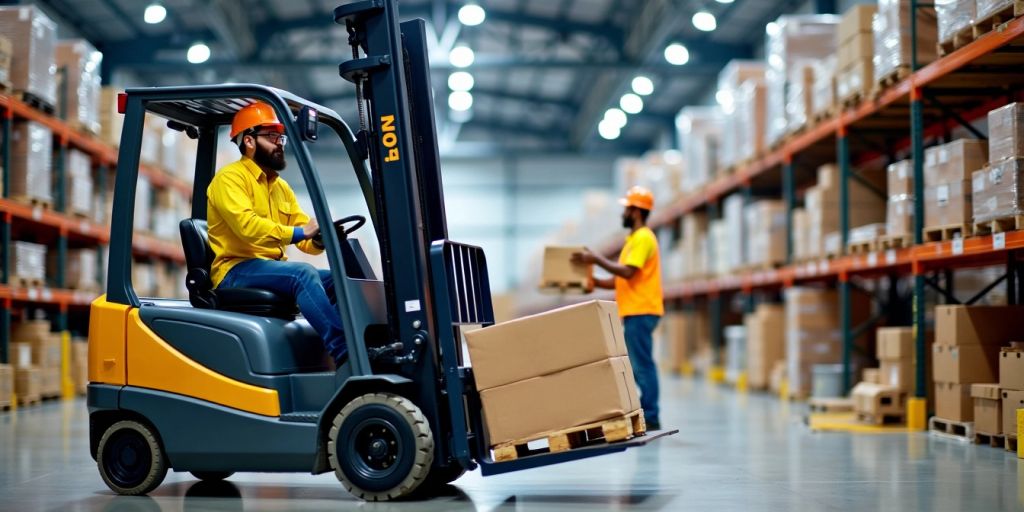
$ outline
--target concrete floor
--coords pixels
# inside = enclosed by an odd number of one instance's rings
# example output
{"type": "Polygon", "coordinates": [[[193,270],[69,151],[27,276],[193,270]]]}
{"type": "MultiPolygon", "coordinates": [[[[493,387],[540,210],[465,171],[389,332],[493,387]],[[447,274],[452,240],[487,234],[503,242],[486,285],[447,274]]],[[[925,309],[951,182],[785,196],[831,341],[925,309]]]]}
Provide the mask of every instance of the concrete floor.
{"type": "Polygon", "coordinates": [[[624,453],[484,479],[477,472],[466,475],[444,496],[427,502],[368,504],[351,499],[332,475],[239,474],[222,484],[201,484],[186,474],[172,473],[150,497],[116,497],[104,486],[88,453],[87,418],[83,400],[60,402],[0,414],[0,510],[163,512],[177,511],[390,510],[429,511],[468,510],[742,510],[746,512],[774,510],[961,510],[984,511],[1024,510],[1024,468],[1012,454],[993,448],[967,445],[922,434],[855,435],[810,433],[802,424],[800,404],[785,405],[763,394],[746,396],[699,382],[664,377],[663,382],[663,423],[681,429],[676,436],[624,453]]]}

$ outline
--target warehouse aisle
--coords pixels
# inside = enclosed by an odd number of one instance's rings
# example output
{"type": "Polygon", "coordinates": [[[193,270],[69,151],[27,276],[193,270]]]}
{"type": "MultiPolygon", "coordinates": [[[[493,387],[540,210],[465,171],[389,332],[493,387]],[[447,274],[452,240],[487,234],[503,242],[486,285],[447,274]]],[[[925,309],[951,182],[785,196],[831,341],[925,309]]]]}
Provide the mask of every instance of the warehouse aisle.
{"type": "Polygon", "coordinates": [[[337,510],[341,509],[435,511],[460,510],[745,510],[1012,510],[1024,507],[1024,487],[1018,479],[1024,472],[1015,457],[1001,450],[963,445],[921,434],[872,436],[810,433],[801,425],[798,404],[787,406],[766,395],[744,395],[690,380],[663,378],[664,422],[682,428],[680,434],[651,446],[617,455],[485,479],[474,473],[461,478],[447,496],[419,503],[361,504],[347,495],[333,476],[238,474],[226,484],[199,484],[187,474],[173,474],[148,498],[115,497],[103,485],[87,452],[87,416],[83,400],[52,404],[0,414],[0,510],[107,511],[232,511],[337,510]]]}

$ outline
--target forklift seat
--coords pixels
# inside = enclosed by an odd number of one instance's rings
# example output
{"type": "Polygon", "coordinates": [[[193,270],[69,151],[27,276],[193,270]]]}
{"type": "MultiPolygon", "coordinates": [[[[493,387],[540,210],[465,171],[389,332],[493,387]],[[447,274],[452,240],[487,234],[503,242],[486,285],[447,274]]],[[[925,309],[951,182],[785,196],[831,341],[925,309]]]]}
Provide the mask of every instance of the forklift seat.
{"type": "Polygon", "coordinates": [[[185,255],[187,269],[186,286],[191,304],[196,308],[229,311],[267,317],[293,319],[297,313],[297,305],[293,298],[283,296],[268,290],[252,288],[214,288],[210,275],[210,270],[214,256],[208,240],[208,226],[205,220],[189,218],[180,222],[179,229],[185,255]]]}

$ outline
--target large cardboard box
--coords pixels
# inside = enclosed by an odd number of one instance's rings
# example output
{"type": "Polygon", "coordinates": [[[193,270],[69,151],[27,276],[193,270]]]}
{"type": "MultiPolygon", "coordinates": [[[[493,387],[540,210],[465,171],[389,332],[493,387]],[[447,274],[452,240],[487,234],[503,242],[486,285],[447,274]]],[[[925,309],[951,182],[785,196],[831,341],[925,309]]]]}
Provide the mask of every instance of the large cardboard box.
{"type": "Polygon", "coordinates": [[[1017,342],[1013,342],[1010,347],[1004,347],[1000,349],[999,358],[999,387],[1003,389],[1018,390],[1024,390],[1024,343],[1017,342]]]}
{"type": "Polygon", "coordinates": [[[877,330],[877,358],[880,360],[896,361],[904,359],[912,359],[914,355],[914,332],[912,327],[884,327],[877,330]]]}
{"type": "Polygon", "coordinates": [[[961,384],[936,381],[935,386],[935,415],[943,419],[955,421],[973,421],[973,405],[971,395],[971,384],[961,384]]]}
{"type": "Polygon", "coordinates": [[[935,344],[932,348],[934,375],[936,381],[965,384],[990,382],[998,380],[999,352],[998,347],[994,345],[964,345],[956,346],[935,344]]]}
{"type": "Polygon", "coordinates": [[[1024,157],[1024,103],[1011,103],[991,111],[988,115],[989,143],[989,162],[994,164],[1004,159],[1016,157],[1024,157]]]}
{"type": "Polygon", "coordinates": [[[40,395],[44,397],[53,397],[61,395],[61,377],[60,368],[40,368],[40,395]]]}
{"type": "Polygon", "coordinates": [[[0,7],[0,33],[13,41],[10,74],[11,84],[16,91],[25,91],[36,96],[51,106],[55,105],[57,97],[56,82],[55,47],[57,40],[57,24],[52,20],[39,8],[33,5],[0,7]]]}
{"type": "Polygon", "coordinates": [[[17,368],[15,371],[15,392],[20,400],[34,400],[40,397],[42,381],[42,377],[40,369],[33,367],[27,368],[17,368]]]}
{"type": "Polygon", "coordinates": [[[577,286],[582,288],[587,286],[593,274],[593,265],[579,265],[571,262],[572,254],[584,251],[584,247],[571,247],[549,246],[545,247],[542,268],[541,287],[568,287],[577,286]]]}
{"type": "Polygon", "coordinates": [[[51,326],[49,321],[45,320],[30,320],[28,321],[22,321],[12,322],[11,331],[11,339],[21,342],[30,342],[43,341],[51,338],[51,326]]]}
{"type": "Polygon", "coordinates": [[[1016,436],[1017,433],[1016,410],[1024,408],[1024,391],[1014,390],[1001,390],[1002,400],[1002,429],[1004,434],[1012,436],[1016,436]]]}
{"type": "Polygon", "coordinates": [[[874,384],[862,382],[856,385],[851,392],[854,402],[854,411],[859,414],[874,416],[890,414],[895,415],[902,415],[906,409],[905,401],[906,393],[894,387],[882,384],[874,384]]]}
{"type": "Polygon", "coordinates": [[[100,131],[99,113],[101,84],[101,70],[102,54],[85,39],[62,40],[57,44],[55,54],[58,67],[65,69],[64,78],[65,102],[64,109],[67,114],[67,121],[74,126],[83,128],[94,134],[100,131]]]}
{"type": "Polygon", "coordinates": [[[915,368],[912,359],[901,359],[899,360],[881,360],[879,370],[879,376],[881,384],[897,388],[906,392],[913,390],[915,382],[915,368]]]}
{"type": "Polygon", "coordinates": [[[12,341],[9,345],[9,354],[8,361],[16,368],[28,368],[33,366],[32,344],[30,343],[12,341]]]}
{"type": "Polygon", "coordinates": [[[478,390],[484,390],[534,377],[546,375],[609,358],[627,355],[621,322],[616,304],[608,301],[590,301],[464,333],[466,339],[478,390]]]}
{"type": "Polygon", "coordinates": [[[480,393],[490,446],[509,442],[536,439],[547,433],[625,415],[638,409],[640,405],[628,357],[622,356],[602,360],[556,373],[484,390],[480,393]]]}
{"type": "Polygon", "coordinates": [[[748,386],[753,389],[767,389],[770,384],[771,371],[777,362],[784,361],[786,357],[785,350],[785,312],[783,306],[778,304],[760,304],[753,314],[747,316],[745,323],[747,330],[747,368],[748,386]]]}
{"type": "Polygon", "coordinates": [[[999,435],[1003,432],[1002,427],[1002,400],[999,385],[995,384],[971,384],[971,395],[973,399],[975,431],[991,435],[999,435]]]}
{"type": "Polygon", "coordinates": [[[954,345],[987,344],[1004,345],[1017,338],[1024,329],[1024,306],[982,306],[940,305],[935,308],[935,318],[936,344],[954,345]]]}
{"type": "Polygon", "coordinates": [[[865,34],[870,38],[872,33],[872,19],[878,8],[876,4],[860,4],[849,8],[842,16],[838,29],[837,41],[840,45],[853,37],[865,34]]]}
{"type": "Polygon", "coordinates": [[[61,341],[59,335],[55,333],[44,340],[32,341],[32,356],[33,364],[45,369],[59,367],[61,363],[61,341]]]}

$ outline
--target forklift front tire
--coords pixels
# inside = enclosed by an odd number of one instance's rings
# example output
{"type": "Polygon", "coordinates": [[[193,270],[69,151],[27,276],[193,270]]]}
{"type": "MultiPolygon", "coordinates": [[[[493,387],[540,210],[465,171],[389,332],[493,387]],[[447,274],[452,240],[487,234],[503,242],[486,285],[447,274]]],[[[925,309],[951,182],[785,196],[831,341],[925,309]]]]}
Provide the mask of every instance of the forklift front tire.
{"type": "Polygon", "coordinates": [[[434,454],[434,440],[428,421],[418,407],[406,398],[388,393],[370,393],[355,398],[343,407],[335,417],[329,433],[328,446],[329,462],[337,477],[352,495],[368,501],[383,501],[397,499],[410,495],[426,480],[432,465],[434,454]]]}
{"type": "Polygon", "coordinates": [[[113,424],[104,432],[99,442],[96,459],[101,477],[111,490],[121,495],[144,495],[158,487],[164,479],[168,470],[167,462],[155,433],[145,424],[132,420],[123,420],[113,424]]]}

